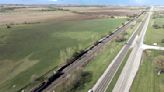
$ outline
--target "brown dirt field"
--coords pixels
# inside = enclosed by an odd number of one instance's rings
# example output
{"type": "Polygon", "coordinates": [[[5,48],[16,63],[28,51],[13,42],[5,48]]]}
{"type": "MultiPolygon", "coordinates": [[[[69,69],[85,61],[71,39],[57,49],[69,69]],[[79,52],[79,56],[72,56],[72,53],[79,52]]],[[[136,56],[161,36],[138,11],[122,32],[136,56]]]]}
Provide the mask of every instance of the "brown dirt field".
{"type": "Polygon", "coordinates": [[[48,20],[48,21],[61,20],[76,20],[100,18],[108,17],[113,16],[125,16],[129,15],[130,16],[139,13],[139,9],[135,9],[124,7],[123,8],[117,7],[59,7],[64,9],[68,9],[71,11],[39,11],[43,9],[49,9],[46,7],[30,7],[28,8],[22,8],[14,9],[13,11],[7,12],[0,12],[0,25],[11,24],[19,24],[27,22],[27,23],[40,22],[44,22],[48,20]],[[72,12],[75,11],[76,11],[76,13],[72,12]]]}
{"type": "Polygon", "coordinates": [[[83,14],[94,15],[98,15],[96,16],[101,15],[116,16],[128,16],[126,15],[131,16],[135,14],[138,14],[139,13],[141,9],[140,9],[133,7],[64,7],[64,9],[69,9],[70,10],[79,12],[83,14]]]}
{"type": "Polygon", "coordinates": [[[17,23],[32,22],[41,22],[49,19],[53,19],[61,17],[70,16],[75,15],[75,14],[68,12],[56,11],[48,12],[32,11],[20,11],[18,12],[12,12],[0,14],[0,25],[14,23],[14,24],[17,23]]]}
{"type": "Polygon", "coordinates": [[[126,11],[120,10],[122,11],[115,11],[110,10],[106,11],[99,11],[85,12],[80,12],[82,13],[92,15],[102,15],[115,16],[128,16],[126,15],[130,16],[136,14],[140,13],[138,12],[140,11],[136,12],[126,11]]]}

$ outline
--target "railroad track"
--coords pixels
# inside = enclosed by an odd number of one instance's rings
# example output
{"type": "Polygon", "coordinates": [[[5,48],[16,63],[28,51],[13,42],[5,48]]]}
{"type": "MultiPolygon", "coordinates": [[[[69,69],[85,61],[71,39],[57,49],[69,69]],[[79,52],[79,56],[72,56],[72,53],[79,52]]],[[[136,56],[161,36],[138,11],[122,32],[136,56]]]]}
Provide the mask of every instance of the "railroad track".
{"type": "MultiPolygon", "coordinates": [[[[86,49],[86,50],[79,54],[78,58],[74,59],[73,62],[71,62],[63,66],[56,71],[56,73],[51,76],[46,80],[39,84],[38,86],[31,89],[31,92],[44,92],[51,91],[64,80],[67,78],[67,74],[68,75],[76,69],[81,66],[83,66],[87,64],[91,59],[95,57],[95,54],[101,50],[104,46],[105,45],[113,40],[113,38],[114,38],[120,34],[120,33],[125,31],[131,24],[131,23],[139,18],[139,16],[140,16],[145,12],[143,12],[137,16],[133,19],[128,22],[127,22],[121,27],[117,29],[117,30],[110,34],[104,37],[98,41],[92,46],[86,49]]],[[[22,88],[18,91],[21,91],[27,88],[22,88]]]]}

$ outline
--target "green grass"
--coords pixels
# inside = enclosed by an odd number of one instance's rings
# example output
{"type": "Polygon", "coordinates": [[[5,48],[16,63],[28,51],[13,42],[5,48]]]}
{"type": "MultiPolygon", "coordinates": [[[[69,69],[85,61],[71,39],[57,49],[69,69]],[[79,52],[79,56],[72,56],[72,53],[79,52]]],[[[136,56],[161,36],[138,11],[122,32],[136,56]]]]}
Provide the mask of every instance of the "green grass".
{"type": "Polygon", "coordinates": [[[155,18],[155,22],[154,23],[159,25],[161,28],[164,24],[164,15],[163,17],[157,18],[155,18]]]}
{"type": "Polygon", "coordinates": [[[107,91],[105,92],[112,92],[113,89],[122,71],[128,59],[131,52],[131,50],[129,50],[126,56],[122,62],[122,63],[119,68],[111,82],[109,86],[108,87],[107,91]]]}
{"type": "Polygon", "coordinates": [[[134,81],[130,92],[164,92],[164,74],[159,75],[158,77],[157,72],[155,69],[155,66],[153,62],[155,58],[156,57],[160,55],[164,55],[164,52],[160,51],[147,50],[144,54],[143,56],[143,60],[141,64],[140,68],[134,81]]]}
{"type": "Polygon", "coordinates": [[[164,20],[163,22],[164,18],[155,18],[157,19],[152,19],[150,20],[150,24],[149,24],[145,39],[145,43],[150,45],[154,45],[152,44],[156,43],[160,46],[164,46],[164,43],[161,43],[161,40],[164,39],[164,29],[163,28],[159,29],[155,29],[151,26],[155,23],[159,25],[164,25],[164,20]]]}
{"type": "Polygon", "coordinates": [[[57,21],[40,24],[30,25],[24,25],[14,26],[13,25],[11,29],[1,28],[0,29],[0,62],[0,66],[2,70],[0,70],[0,86],[1,92],[11,92],[15,91],[31,81],[32,76],[39,76],[43,74],[49,70],[60,65],[64,63],[66,58],[70,57],[73,53],[74,52],[78,50],[83,49],[94,43],[95,41],[99,39],[104,35],[115,30],[115,28],[119,26],[123,21],[124,23],[125,19],[92,19],[94,20],[68,21],[57,21]],[[16,84],[16,87],[11,87],[16,84]]]}
{"type": "Polygon", "coordinates": [[[123,45],[123,43],[113,42],[111,43],[113,44],[108,44],[106,48],[104,49],[100,55],[99,55],[93,60],[88,64],[84,70],[84,71],[88,71],[92,72],[92,76],[93,76],[90,82],[85,83],[85,87],[83,89],[76,91],[79,92],[87,92],[91,87],[92,89],[92,87],[97,81],[103,73],[108,66],[112,61],[119,51],[123,45]]]}

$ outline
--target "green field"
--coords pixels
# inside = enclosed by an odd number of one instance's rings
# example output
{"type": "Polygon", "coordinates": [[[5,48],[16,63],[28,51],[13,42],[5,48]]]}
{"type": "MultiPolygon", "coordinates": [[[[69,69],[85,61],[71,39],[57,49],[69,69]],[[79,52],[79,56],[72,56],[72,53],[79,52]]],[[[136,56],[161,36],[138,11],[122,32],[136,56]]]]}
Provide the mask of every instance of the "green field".
{"type": "Polygon", "coordinates": [[[155,63],[153,62],[156,57],[160,55],[164,55],[164,52],[160,51],[147,50],[146,52],[145,50],[143,57],[143,62],[142,60],[141,65],[136,77],[133,83],[131,90],[131,92],[164,92],[164,74],[162,73],[161,75],[157,75],[157,71],[155,67],[155,63]]]}
{"type": "Polygon", "coordinates": [[[164,18],[154,18],[156,19],[151,19],[148,29],[145,39],[145,43],[150,45],[154,45],[152,44],[156,43],[160,46],[164,46],[164,43],[160,42],[162,41],[163,38],[164,40],[164,29],[163,28],[155,29],[153,27],[154,24],[158,24],[160,26],[164,25],[164,18]]]}
{"type": "Polygon", "coordinates": [[[1,66],[0,75],[0,86],[1,92],[12,92],[22,87],[26,84],[33,81],[33,79],[43,74],[49,70],[60,65],[64,63],[67,58],[71,56],[74,52],[78,50],[83,49],[94,43],[95,41],[99,39],[104,35],[115,30],[115,28],[122,24],[121,23],[125,22],[125,19],[91,19],[93,20],[89,20],[67,21],[57,21],[51,22],[32,25],[26,25],[12,26],[12,28],[8,29],[1,27],[0,30],[0,68],[1,66]]]}

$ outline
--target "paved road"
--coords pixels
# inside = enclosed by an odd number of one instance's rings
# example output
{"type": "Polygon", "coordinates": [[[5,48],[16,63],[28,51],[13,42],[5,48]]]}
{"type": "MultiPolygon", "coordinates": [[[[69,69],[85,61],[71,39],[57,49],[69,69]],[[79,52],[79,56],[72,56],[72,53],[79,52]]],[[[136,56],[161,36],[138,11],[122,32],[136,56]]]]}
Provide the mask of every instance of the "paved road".
{"type": "MultiPolygon", "coordinates": [[[[132,35],[127,43],[122,49],[112,62],[108,67],[104,73],[97,82],[93,88],[92,87],[93,92],[105,92],[108,87],[108,86],[113,78],[118,69],[121,64],[123,60],[126,55],[126,54],[131,46],[137,34],[140,32],[141,28],[143,28],[144,21],[140,22],[138,26],[132,35]]],[[[144,19],[145,21],[145,18],[144,19]]]]}
{"type": "Polygon", "coordinates": [[[164,47],[157,46],[145,45],[145,43],[142,47],[144,50],[149,49],[160,50],[164,50],[164,47]]]}
{"type": "Polygon", "coordinates": [[[146,33],[147,29],[150,19],[150,17],[151,17],[153,8],[152,7],[149,13],[148,11],[148,15],[144,25],[142,29],[141,28],[141,32],[140,35],[136,41],[136,43],[133,49],[131,54],[130,55],[129,59],[128,59],[126,64],[125,67],[124,67],[122,72],[113,90],[113,92],[129,92],[131,86],[136,74],[138,70],[140,65],[140,61],[142,56],[143,51],[142,47],[144,39],[144,37],[146,33]]]}
{"type": "Polygon", "coordinates": [[[113,38],[117,36],[122,32],[126,30],[131,24],[131,22],[129,23],[125,26],[120,29],[113,34],[114,35],[109,36],[96,46],[89,51],[84,55],[82,56],[83,57],[77,60],[72,64],[63,70],[64,74],[63,77],[61,77],[53,82],[50,86],[45,89],[44,92],[51,91],[55,89],[55,87],[61,83],[61,81],[65,80],[67,76],[68,75],[72,72],[77,68],[86,64],[93,58],[94,58],[95,54],[101,50],[102,47],[103,49],[104,45],[105,45],[110,42],[111,42],[113,38]]]}

